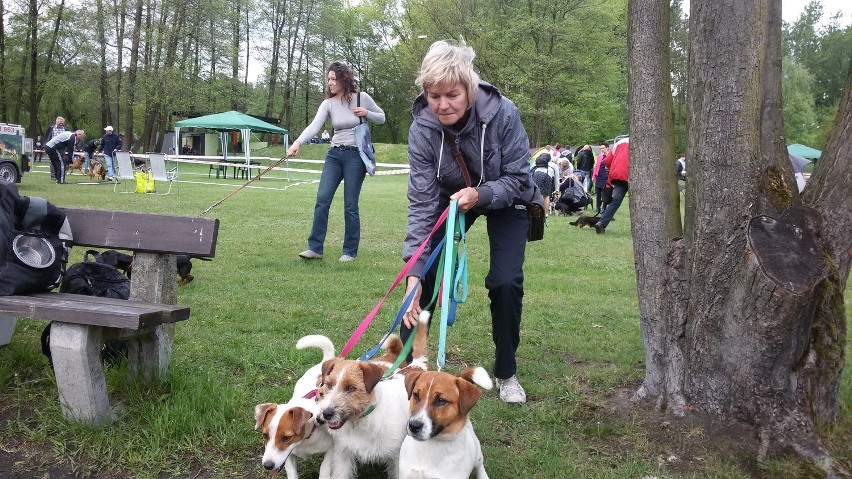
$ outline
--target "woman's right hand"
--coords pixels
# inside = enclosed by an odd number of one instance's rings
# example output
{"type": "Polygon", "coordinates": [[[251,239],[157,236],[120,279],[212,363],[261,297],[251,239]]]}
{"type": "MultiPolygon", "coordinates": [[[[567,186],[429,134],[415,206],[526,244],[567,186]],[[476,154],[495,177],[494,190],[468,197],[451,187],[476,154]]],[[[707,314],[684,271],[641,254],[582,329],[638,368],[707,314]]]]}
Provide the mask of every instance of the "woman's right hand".
{"type": "MultiPolygon", "coordinates": [[[[410,329],[414,327],[417,324],[419,315],[422,310],[420,306],[420,300],[422,288],[418,288],[410,304],[403,317],[403,321],[406,327],[410,329]]],[[[421,279],[417,276],[408,276],[406,289],[404,298],[407,298],[411,291],[418,284],[421,279]]]]}
{"type": "Polygon", "coordinates": [[[300,147],[300,142],[298,141],[294,141],[294,142],[288,149],[285,156],[290,157],[295,155],[299,153],[300,147]]]}

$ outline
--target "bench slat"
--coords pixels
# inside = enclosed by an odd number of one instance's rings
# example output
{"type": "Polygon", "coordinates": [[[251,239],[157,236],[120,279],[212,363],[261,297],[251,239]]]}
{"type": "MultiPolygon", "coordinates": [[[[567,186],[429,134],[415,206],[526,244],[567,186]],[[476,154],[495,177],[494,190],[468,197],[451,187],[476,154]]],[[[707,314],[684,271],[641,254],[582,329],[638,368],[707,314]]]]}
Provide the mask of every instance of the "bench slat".
{"type": "Polygon", "coordinates": [[[199,257],[214,257],[219,225],[219,219],[192,217],[72,208],[62,208],[70,222],[75,246],[100,247],[155,253],[182,254],[199,257]]]}
{"type": "Polygon", "coordinates": [[[30,296],[0,296],[0,314],[37,319],[48,319],[56,321],[134,330],[159,324],[178,321],[189,317],[189,308],[170,305],[153,305],[140,302],[55,293],[44,293],[30,296]]]}

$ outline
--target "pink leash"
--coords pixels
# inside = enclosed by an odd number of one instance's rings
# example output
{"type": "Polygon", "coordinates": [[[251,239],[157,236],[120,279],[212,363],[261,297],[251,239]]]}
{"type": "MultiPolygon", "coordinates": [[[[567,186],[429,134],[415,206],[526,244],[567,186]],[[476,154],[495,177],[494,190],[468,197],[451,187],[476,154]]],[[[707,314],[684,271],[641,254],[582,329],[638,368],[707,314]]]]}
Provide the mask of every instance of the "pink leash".
{"type": "Polygon", "coordinates": [[[433,228],[426,238],[402,269],[384,296],[372,310],[361,322],[343,348],[340,353],[339,357],[345,357],[357,343],[363,335],[389,296],[402,281],[420,257],[431,238],[434,234],[447,219],[449,211],[449,206],[441,215],[433,228]]]}

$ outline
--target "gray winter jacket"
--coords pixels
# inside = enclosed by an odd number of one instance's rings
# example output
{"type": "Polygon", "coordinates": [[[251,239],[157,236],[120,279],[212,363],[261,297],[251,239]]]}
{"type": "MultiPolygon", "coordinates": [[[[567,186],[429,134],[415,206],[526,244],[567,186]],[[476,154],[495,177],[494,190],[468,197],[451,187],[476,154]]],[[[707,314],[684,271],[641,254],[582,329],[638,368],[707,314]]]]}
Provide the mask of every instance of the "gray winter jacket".
{"type": "MultiPolygon", "coordinates": [[[[485,82],[480,82],[478,94],[468,122],[460,131],[440,124],[422,93],[415,99],[412,109],[413,121],[409,133],[409,156],[410,170],[408,192],[409,206],[407,234],[403,244],[403,260],[408,261],[429,233],[440,215],[449,203],[449,197],[466,186],[461,171],[448,146],[445,136],[457,143],[465,160],[474,187],[478,189],[479,199],[474,211],[482,214],[509,207],[517,200],[530,201],[534,194],[529,165],[529,140],[516,107],[512,101],[501,95],[497,88],[485,82]]],[[[428,246],[409,274],[419,276],[430,253],[428,246]]]]}

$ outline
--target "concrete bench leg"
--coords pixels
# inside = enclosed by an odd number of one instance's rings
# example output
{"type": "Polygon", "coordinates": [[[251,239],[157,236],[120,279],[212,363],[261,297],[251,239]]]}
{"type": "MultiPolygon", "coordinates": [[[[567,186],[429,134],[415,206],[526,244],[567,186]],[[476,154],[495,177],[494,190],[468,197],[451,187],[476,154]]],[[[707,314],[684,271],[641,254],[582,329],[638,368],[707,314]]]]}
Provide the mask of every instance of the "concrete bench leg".
{"type": "MultiPolygon", "coordinates": [[[[131,299],[164,304],[177,304],[177,272],[175,256],[150,253],[135,253],[133,264],[133,280],[131,284],[131,299]]],[[[168,371],[174,340],[174,324],[162,324],[150,331],[139,335],[128,342],[128,374],[130,378],[140,378],[146,383],[158,376],[164,376],[168,371]]]]}
{"type": "Polygon", "coordinates": [[[0,316],[0,346],[8,345],[11,341],[11,338],[14,332],[16,325],[17,318],[12,316],[0,316]]]}
{"type": "Polygon", "coordinates": [[[127,339],[128,353],[128,380],[140,379],[146,385],[156,378],[167,375],[173,345],[174,329],[174,324],[162,324],[145,333],[127,339]]]}
{"type": "Polygon", "coordinates": [[[104,343],[101,327],[57,322],[53,322],[51,327],[50,346],[63,414],[68,418],[98,426],[110,423],[112,418],[101,359],[101,350],[104,343]]]}

